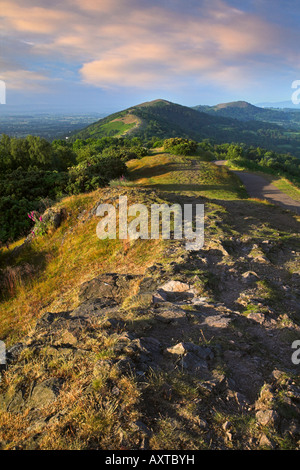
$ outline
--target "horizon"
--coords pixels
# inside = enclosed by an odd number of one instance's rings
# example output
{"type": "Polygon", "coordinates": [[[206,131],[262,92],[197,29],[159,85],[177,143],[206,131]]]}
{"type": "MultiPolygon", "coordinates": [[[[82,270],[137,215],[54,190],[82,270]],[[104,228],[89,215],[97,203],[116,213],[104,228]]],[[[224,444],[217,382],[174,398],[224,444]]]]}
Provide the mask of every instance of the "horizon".
{"type": "MultiPolygon", "coordinates": [[[[97,111],[93,109],[85,109],[65,107],[52,107],[48,105],[35,105],[29,109],[27,105],[0,105],[0,117],[19,117],[23,117],[29,114],[33,115],[48,116],[46,115],[69,116],[90,116],[94,115],[97,120],[118,112],[138,106],[148,101],[143,101],[129,105],[127,108],[118,108],[117,106],[105,112],[100,109],[97,111]]],[[[187,106],[188,107],[192,109],[197,106],[203,106],[214,107],[221,104],[227,104],[241,102],[245,102],[250,105],[260,108],[279,110],[284,109],[292,111],[300,111],[300,105],[293,104],[288,101],[263,103],[251,103],[244,100],[238,100],[233,102],[224,102],[224,101],[210,105],[206,103],[199,103],[192,106],[187,106]]],[[[163,98],[156,98],[158,99],[150,100],[149,102],[162,100],[163,101],[170,101],[163,98]]],[[[182,106],[186,106],[182,103],[176,103],[170,102],[182,106]]]]}
{"type": "Polygon", "coordinates": [[[43,0],[13,0],[9,3],[5,0],[0,0],[1,11],[0,62],[0,80],[5,81],[7,90],[6,105],[0,105],[0,113],[5,114],[4,108],[23,107],[29,111],[37,108],[55,112],[59,109],[63,112],[102,113],[109,114],[161,96],[166,100],[186,106],[209,105],[243,100],[255,105],[266,103],[277,105],[283,102],[290,103],[292,109],[292,83],[300,77],[298,43],[298,21],[300,17],[300,8],[295,0],[290,0],[283,5],[279,0],[273,1],[271,10],[266,1],[250,0],[242,2],[234,0],[195,1],[189,0],[183,4],[179,1],[155,0],[151,2],[132,0],[87,0],[83,3],[79,0],[52,1],[51,6],[43,0]]]}

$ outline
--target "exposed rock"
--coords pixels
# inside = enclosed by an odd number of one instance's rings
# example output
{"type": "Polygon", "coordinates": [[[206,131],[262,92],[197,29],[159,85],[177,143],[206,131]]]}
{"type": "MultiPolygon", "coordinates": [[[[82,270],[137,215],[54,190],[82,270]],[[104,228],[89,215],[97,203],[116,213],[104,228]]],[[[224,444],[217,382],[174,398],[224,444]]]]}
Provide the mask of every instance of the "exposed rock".
{"type": "Polygon", "coordinates": [[[219,315],[215,315],[213,316],[209,316],[204,320],[204,324],[205,324],[211,327],[218,328],[228,328],[228,327],[232,320],[227,316],[219,315]]]}
{"type": "Polygon", "coordinates": [[[52,207],[48,209],[47,209],[42,216],[42,218],[43,222],[47,224],[47,227],[56,229],[59,228],[63,220],[67,219],[67,212],[65,208],[58,208],[52,207]]]}
{"type": "Polygon", "coordinates": [[[131,292],[133,285],[140,276],[129,275],[115,274],[104,274],[98,277],[93,279],[82,284],[79,294],[79,299],[82,301],[88,300],[92,298],[105,299],[112,299],[117,302],[120,302],[126,298],[131,292]]]}
{"type": "Polygon", "coordinates": [[[160,286],[157,290],[157,294],[164,300],[172,302],[181,301],[192,299],[195,295],[194,289],[190,288],[189,284],[173,280],[171,280],[166,283],[160,286]]]}
{"type": "Polygon", "coordinates": [[[213,357],[213,353],[211,349],[210,348],[196,345],[190,342],[181,342],[172,347],[166,349],[166,352],[170,354],[181,355],[185,355],[188,353],[192,353],[199,357],[200,358],[207,360],[208,359],[212,359],[213,357]]]}
{"type": "Polygon", "coordinates": [[[194,373],[207,370],[208,365],[206,361],[213,358],[213,353],[211,349],[206,347],[198,346],[192,343],[188,342],[175,344],[177,345],[166,349],[164,353],[179,357],[177,363],[179,368],[187,369],[187,371],[194,373]]]}
{"type": "Polygon", "coordinates": [[[168,282],[159,287],[159,290],[162,290],[166,292],[184,292],[189,290],[190,288],[189,284],[188,284],[178,281],[176,281],[172,280],[168,282]]]}
{"type": "Polygon", "coordinates": [[[140,421],[137,421],[131,424],[131,429],[132,427],[133,431],[138,432],[143,435],[146,436],[151,437],[152,435],[152,433],[149,429],[144,423],[140,421]]]}
{"type": "Polygon", "coordinates": [[[159,309],[156,314],[158,320],[164,323],[175,323],[175,324],[180,320],[186,320],[186,312],[182,309],[176,306],[172,305],[168,305],[164,308],[159,308],[159,309]]]}
{"type": "Polygon", "coordinates": [[[253,283],[259,279],[258,275],[253,271],[248,271],[244,273],[243,272],[242,277],[244,281],[245,282],[249,284],[253,283]]]}
{"type": "Polygon", "coordinates": [[[182,359],[179,364],[179,367],[181,367],[192,373],[197,373],[207,369],[208,366],[206,361],[198,356],[194,353],[190,352],[187,352],[182,358],[182,359]]]}
{"type": "Polygon", "coordinates": [[[208,298],[206,297],[194,297],[192,300],[192,304],[197,305],[202,305],[207,303],[208,302],[208,298]]]}
{"type": "Polygon", "coordinates": [[[264,434],[262,434],[259,441],[259,445],[261,448],[274,449],[275,446],[273,442],[264,434]]]}
{"type": "Polygon", "coordinates": [[[261,313],[250,312],[247,316],[247,318],[252,320],[260,324],[263,324],[265,321],[265,315],[261,313]]]}
{"type": "Polygon", "coordinates": [[[263,426],[270,425],[276,425],[274,424],[278,421],[278,417],[279,417],[277,412],[273,410],[259,410],[256,414],[256,419],[259,424],[263,426]]]}
{"type": "Polygon", "coordinates": [[[62,344],[66,345],[71,345],[73,346],[77,344],[78,340],[70,331],[66,330],[62,331],[59,337],[53,343],[54,346],[61,346],[62,344]]]}
{"type": "Polygon", "coordinates": [[[59,394],[61,388],[63,383],[63,381],[57,378],[50,378],[39,384],[34,387],[31,395],[27,403],[29,407],[38,409],[48,405],[55,400],[59,394]]]}

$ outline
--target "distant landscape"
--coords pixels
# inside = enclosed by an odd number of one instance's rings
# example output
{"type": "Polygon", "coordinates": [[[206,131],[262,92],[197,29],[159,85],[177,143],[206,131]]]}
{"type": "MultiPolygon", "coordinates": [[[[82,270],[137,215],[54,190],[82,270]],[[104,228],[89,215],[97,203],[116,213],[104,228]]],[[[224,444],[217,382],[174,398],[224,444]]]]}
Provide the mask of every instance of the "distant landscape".
{"type": "Polygon", "coordinates": [[[25,114],[5,113],[5,109],[0,109],[0,134],[6,134],[13,137],[23,138],[29,135],[33,135],[44,138],[51,141],[57,138],[65,138],[74,131],[79,130],[104,116],[96,113],[77,114],[75,113],[67,113],[63,114],[59,113],[36,113],[32,114],[29,112],[25,114]]]}
{"type": "Polygon", "coordinates": [[[128,132],[144,139],[155,136],[159,138],[165,138],[177,135],[182,137],[200,139],[208,138],[217,143],[230,142],[262,145],[271,149],[288,152],[300,157],[300,111],[293,108],[279,109],[258,107],[244,101],[219,104],[215,106],[200,105],[189,108],[171,103],[164,100],[157,100],[149,104],[139,105],[106,117],[96,113],[75,114],[37,113],[25,115],[1,112],[0,117],[0,133],[9,135],[13,137],[24,137],[31,135],[42,137],[50,141],[56,139],[75,138],[72,136],[85,137],[121,136],[128,132]],[[128,121],[128,115],[131,115],[131,122],[128,121]],[[198,117],[193,111],[199,111],[198,117]]]}

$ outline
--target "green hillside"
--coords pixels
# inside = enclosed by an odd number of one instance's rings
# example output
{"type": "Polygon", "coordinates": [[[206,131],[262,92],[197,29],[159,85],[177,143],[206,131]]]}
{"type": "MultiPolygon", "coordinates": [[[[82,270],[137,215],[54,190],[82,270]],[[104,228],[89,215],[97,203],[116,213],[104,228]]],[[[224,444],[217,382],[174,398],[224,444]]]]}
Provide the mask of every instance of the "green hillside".
{"type": "Polygon", "coordinates": [[[236,119],[242,121],[258,121],[271,123],[275,124],[296,130],[300,130],[300,115],[299,111],[291,109],[287,110],[266,108],[255,106],[245,101],[235,101],[237,102],[222,103],[212,106],[207,106],[199,105],[192,108],[198,111],[208,113],[209,115],[236,119]]]}
{"type": "Polygon", "coordinates": [[[261,146],[274,150],[286,150],[300,157],[300,134],[290,129],[289,131],[276,123],[264,122],[253,119],[246,122],[246,118],[240,119],[240,115],[246,112],[252,114],[255,107],[250,105],[239,107],[225,108],[220,107],[218,111],[205,107],[198,110],[163,100],[154,100],[127,109],[109,116],[72,135],[70,140],[94,138],[100,138],[106,136],[120,137],[126,135],[138,137],[145,141],[152,138],[163,139],[173,137],[182,137],[197,140],[210,139],[216,143],[233,142],[242,142],[249,145],[261,146]],[[235,109],[234,116],[229,117],[221,116],[225,109],[235,109]]]}

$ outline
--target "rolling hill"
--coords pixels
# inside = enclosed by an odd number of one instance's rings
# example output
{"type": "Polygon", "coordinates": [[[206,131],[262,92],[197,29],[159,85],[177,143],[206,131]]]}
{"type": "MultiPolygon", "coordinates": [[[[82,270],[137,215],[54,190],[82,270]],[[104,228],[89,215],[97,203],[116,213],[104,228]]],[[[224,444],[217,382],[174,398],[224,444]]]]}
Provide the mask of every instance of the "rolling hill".
{"type": "MultiPolygon", "coordinates": [[[[197,140],[210,139],[217,143],[231,142],[244,143],[248,145],[260,146],[279,151],[289,151],[296,155],[300,154],[300,135],[292,130],[289,132],[279,124],[267,122],[255,119],[238,118],[238,115],[255,115],[256,107],[246,103],[239,106],[220,106],[216,112],[213,108],[205,107],[198,109],[194,109],[164,100],[160,99],[143,103],[106,117],[71,135],[70,140],[94,138],[99,138],[109,136],[119,137],[123,136],[138,137],[145,141],[155,138],[160,139],[175,137],[182,137],[197,140]],[[226,111],[233,109],[237,112],[235,117],[221,115],[226,111]]],[[[261,109],[262,115],[266,111],[261,109]]]]}
{"type": "Polygon", "coordinates": [[[159,138],[166,138],[176,136],[192,138],[196,139],[200,138],[211,137],[213,132],[213,127],[221,128],[223,126],[234,126],[234,121],[221,117],[209,116],[204,113],[200,113],[190,108],[159,99],[152,101],[143,103],[114,114],[102,119],[73,135],[73,141],[76,137],[85,139],[90,137],[99,138],[106,136],[113,136],[117,137],[127,135],[149,138],[155,135],[159,138]]]}
{"type": "Polygon", "coordinates": [[[245,101],[235,101],[237,102],[222,103],[212,106],[207,106],[199,105],[192,108],[200,112],[204,112],[214,116],[219,116],[236,119],[243,121],[258,121],[271,123],[290,128],[297,129],[299,130],[300,126],[300,113],[295,109],[278,109],[255,106],[245,101]]]}

